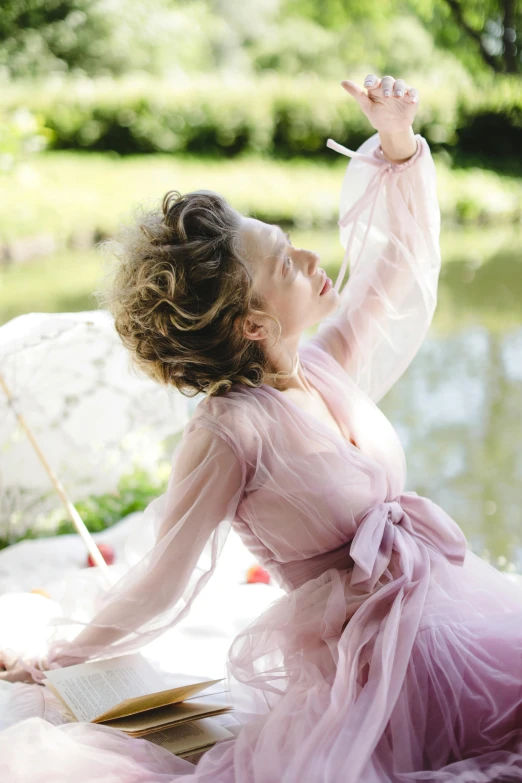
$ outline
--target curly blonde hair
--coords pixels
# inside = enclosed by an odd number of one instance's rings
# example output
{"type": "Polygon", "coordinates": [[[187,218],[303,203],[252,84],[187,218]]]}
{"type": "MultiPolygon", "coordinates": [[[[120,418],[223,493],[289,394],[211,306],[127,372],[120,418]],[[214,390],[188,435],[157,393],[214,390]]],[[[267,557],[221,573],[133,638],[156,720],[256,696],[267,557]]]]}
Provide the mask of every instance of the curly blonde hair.
{"type": "Polygon", "coordinates": [[[201,392],[211,397],[226,394],[234,383],[258,387],[274,369],[258,342],[245,337],[242,328],[248,316],[254,313],[266,315],[277,323],[281,335],[281,323],[268,311],[268,303],[253,290],[253,275],[242,257],[240,235],[241,217],[220,194],[207,190],[198,190],[184,194],[172,189],[165,194],[160,208],[149,210],[140,207],[136,210],[134,223],[123,227],[117,238],[103,243],[118,260],[95,293],[99,306],[110,311],[123,344],[130,350],[133,363],[149,377],[163,384],[173,386],[186,396],[192,397],[201,392]]]}

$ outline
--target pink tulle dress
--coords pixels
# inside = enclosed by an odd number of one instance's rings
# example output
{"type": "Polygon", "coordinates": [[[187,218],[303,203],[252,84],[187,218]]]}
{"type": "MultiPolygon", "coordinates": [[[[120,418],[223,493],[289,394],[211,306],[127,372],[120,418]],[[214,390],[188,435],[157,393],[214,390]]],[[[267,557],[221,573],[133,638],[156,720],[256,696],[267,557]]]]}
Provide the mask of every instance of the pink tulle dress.
{"type": "Polygon", "coordinates": [[[154,528],[155,545],[101,600],[96,614],[71,642],[55,639],[45,664],[49,667],[136,650],[182,619],[211,576],[229,531],[233,529],[285,592],[235,638],[228,652],[227,675],[240,726],[236,737],[217,743],[194,765],[145,740],[131,738],[114,729],[82,722],[58,726],[45,719],[46,696],[38,666],[30,666],[35,683],[13,685],[13,710],[21,719],[0,733],[0,777],[3,783],[94,783],[169,783],[189,779],[197,783],[380,783],[522,781],[522,589],[471,552],[458,523],[431,499],[406,490],[406,458],[395,430],[377,405],[413,360],[429,328],[437,302],[440,218],[434,164],[427,141],[417,133],[417,152],[402,165],[387,162],[375,133],[354,152],[329,139],[328,146],[351,157],[342,185],[339,226],[345,254],[337,284],[341,282],[349,261],[349,279],[340,293],[340,306],[299,349],[306,380],[320,393],[345,437],[292,402],[287,395],[268,385],[253,388],[237,384],[223,397],[200,401],[175,452],[167,491],[148,506],[144,520],[154,528]]]}

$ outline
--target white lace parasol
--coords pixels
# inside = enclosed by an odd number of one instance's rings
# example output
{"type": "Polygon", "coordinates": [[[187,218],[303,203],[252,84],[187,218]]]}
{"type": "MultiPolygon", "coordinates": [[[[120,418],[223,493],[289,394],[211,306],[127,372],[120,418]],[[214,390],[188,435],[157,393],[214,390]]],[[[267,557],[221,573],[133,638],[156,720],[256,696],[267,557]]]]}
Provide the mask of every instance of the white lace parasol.
{"type": "Polygon", "coordinates": [[[54,509],[60,510],[62,501],[38,452],[38,448],[71,500],[76,501],[91,495],[114,491],[121,476],[137,467],[153,472],[165,453],[165,439],[182,431],[197,401],[148,379],[131,366],[129,352],[123,345],[114,327],[112,316],[105,310],[75,313],[32,313],[20,316],[0,327],[0,377],[4,383],[0,388],[0,538],[15,541],[30,528],[41,530],[43,522],[54,509]],[[21,413],[34,438],[35,445],[20,422],[21,413]]]}

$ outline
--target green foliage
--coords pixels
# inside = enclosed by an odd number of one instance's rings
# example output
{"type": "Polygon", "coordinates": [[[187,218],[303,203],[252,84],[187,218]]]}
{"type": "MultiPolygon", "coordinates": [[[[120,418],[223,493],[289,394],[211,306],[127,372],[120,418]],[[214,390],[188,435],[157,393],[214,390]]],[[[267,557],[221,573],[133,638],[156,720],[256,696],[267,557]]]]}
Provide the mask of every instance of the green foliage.
{"type": "Polygon", "coordinates": [[[4,66],[11,75],[36,76],[44,73],[65,71],[81,66],[90,53],[96,42],[106,37],[106,25],[101,16],[93,12],[96,4],[96,0],[4,0],[0,14],[0,64],[4,66]]]}
{"type": "Polygon", "coordinates": [[[271,35],[259,39],[248,48],[253,68],[259,72],[271,69],[285,75],[298,76],[304,72],[313,73],[322,76],[333,76],[337,77],[346,72],[346,63],[342,55],[343,40],[341,34],[334,35],[313,21],[297,17],[284,19],[271,35]]]}
{"type": "Polygon", "coordinates": [[[42,151],[47,145],[52,136],[52,132],[44,126],[42,116],[29,111],[26,107],[13,108],[8,111],[0,111],[0,173],[4,173],[13,169],[14,165],[29,158],[35,153],[42,151]]]}
{"type": "MultiPolygon", "coordinates": [[[[287,78],[272,74],[253,79],[208,77],[172,82],[137,78],[69,81],[62,86],[11,85],[2,92],[0,104],[7,112],[20,105],[41,117],[55,149],[113,150],[121,154],[141,152],[186,152],[212,156],[231,157],[243,153],[257,153],[286,158],[305,154],[332,158],[325,144],[327,137],[349,140],[352,147],[363,142],[373,130],[353,99],[346,95],[338,82],[311,77],[287,78]]],[[[496,77],[494,85],[484,83],[471,88],[465,76],[454,84],[448,79],[439,81],[438,75],[433,80],[417,77],[413,82],[422,96],[414,126],[415,131],[424,135],[434,150],[443,147],[464,155],[468,148],[493,161],[500,152],[483,133],[480,124],[474,133],[474,121],[485,114],[496,114],[496,130],[501,138],[509,138],[514,149],[521,149],[520,115],[522,96],[516,77],[496,77]]],[[[351,74],[355,80],[364,78],[362,74],[351,74]]]]}
{"type": "MultiPolygon", "coordinates": [[[[164,478],[160,481],[142,469],[136,469],[133,473],[127,474],[121,478],[116,493],[90,497],[76,504],[77,509],[90,532],[99,532],[111,526],[126,516],[134,512],[143,511],[151,501],[166,490],[168,478],[164,478]]],[[[56,535],[75,533],[74,525],[67,519],[63,519],[58,523],[56,535]]]]}
{"type": "MultiPolygon", "coordinates": [[[[166,491],[170,469],[170,463],[166,462],[159,466],[158,475],[153,476],[142,469],[137,469],[121,478],[116,492],[97,496],[91,496],[82,501],[77,501],[75,505],[87,528],[92,533],[101,532],[132,513],[144,510],[154,498],[166,491]]],[[[0,550],[21,540],[33,539],[58,535],[76,534],[76,529],[69,519],[60,518],[53,514],[56,528],[49,532],[40,532],[34,529],[27,530],[21,538],[8,541],[0,538],[0,550]]]]}
{"type": "Polygon", "coordinates": [[[304,73],[340,77],[361,66],[372,72],[394,73],[397,61],[407,59],[406,67],[426,74],[445,59],[461,63],[472,74],[487,71],[521,73],[519,42],[522,31],[522,5],[493,0],[411,0],[404,4],[389,0],[369,4],[358,0],[210,0],[82,0],[3,0],[0,12],[0,72],[16,78],[36,77],[48,74],[85,74],[92,77],[142,72],[150,75],[177,78],[193,72],[251,75],[255,72],[273,69],[285,75],[304,73]],[[430,43],[423,51],[418,45],[428,37],[430,43]],[[407,38],[400,34],[403,27],[408,28],[407,38]]]}
{"type": "Polygon", "coordinates": [[[285,155],[302,154],[303,150],[323,148],[327,133],[341,133],[348,123],[358,127],[359,138],[365,133],[368,124],[358,107],[349,101],[338,82],[325,84],[316,79],[293,80],[271,76],[256,80],[210,77],[173,82],[144,79],[136,79],[69,82],[62,87],[39,89],[14,85],[4,90],[1,100],[6,107],[23,104],[45,116],[45,124],[54,133],[53,148],[111,149],[123,154],[133,152],[183,151],[230,156],[246,151],[271,153],[278,149],[285,155]]]}
{"type": "Polygon", "coordinates": [[[188,72],[214,68],[219,64],[216,55],[221,40],[226,40],[226,26],[211,14],[205,0],[195,0],[182,8],[168,0],[150,0],[146,3],[136,0],[114,0],[108,3],[101,0],[3,0],[0,12],[0,69],[15,78],[38,77],[51,74],[86,74],[90,76],[120,75],[125,73],[143,71],[151,75],[161,74],[174,76],[188,72]]]}
{"type": "Polygon", "coordinates": [[[522,73],[522,59],[520,55],[520,40],[522,36],[522,3],[508,3],[503,0],[408,0],[408,6],[423,23],[429,31],[436,46],[444,50],[453,52],[469,72],[475,75],[483,73],[522,73]]]}
{"type": "Polygon", "coordinates": [[[394,15],[392,23],[386,24],[382,18],[376,21],[369,18],[347,17],[339,27],[327,29],[317,21],[297,16],[289,18],[283,18],[270,35],[259,38],[246,47],[253,67],[260,74],[271,69],[282,75],[330,78],[336,82],[343,78],[359,72],[362,76],[369,72],[385,74],[389,73],[399,75],[414,84],[420,79],[435,78],[441,81],[447,78],[453,81],[457,78],[463,83],[468,83],[469,77],[454,55],[436,48],[429,32],[416,17],[411,15],[394,15]],[[432,72],[431,63],[435,59],[437,63],[436,75],[432,72]]]}
{"type": "Polygon", "coordinates": [[[282,0],[281,9],[281,16],[291,15],[304,17],[310,19],[326,28],[338,29],[351,20],[371,20],[384,24],[397,10],[397,4],[392,0],[382,0],[377,4],[369,4],[359,0],[322,0],[318,2],[314,0],[282,0]]]}
{"type": "Polygon", "coordinates": [[[498,168],[505,171],[522,174],[520,163],[520,150],[522,146],[522,93],[520,76],[508,75],[501,77],[489,75],[481,79],[481,88],[461,93],[459,99],[457,133],[459,140],[459,147],[464,150],[469,158],[479,159],[485,148],[495,140],[495,156],[498,168]]]}

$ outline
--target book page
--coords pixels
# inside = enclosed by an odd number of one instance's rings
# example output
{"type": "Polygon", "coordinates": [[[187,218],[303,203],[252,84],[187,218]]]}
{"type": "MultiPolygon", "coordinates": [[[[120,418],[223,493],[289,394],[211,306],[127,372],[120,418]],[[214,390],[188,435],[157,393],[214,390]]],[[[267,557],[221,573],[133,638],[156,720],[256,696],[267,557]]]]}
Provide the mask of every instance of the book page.
{"type": "Polygon", "coordinates": [[[104,725],[116,728],[127,733],[148,732],[170,725],[208,716],[214,713],[227,711],[233,708],[225,703],[212,704],[207,702],[198,702],[190,700],[177,704],[169,705],[144,712],[120,718],[104,721],[104,725]]]}
{"type": "Polygon", "coordinates": [[[197,683],[172,687],[176,678],[179,683],[186,682],[186,678],[157,670],[141,653],[134,653],[99,661],[95,661],[45,671],[47,678],[71,711],[77,720],[91,722],[120,717],[179,701],[219,681],[216,680],[205,681],[200,679],[197,683]]]}
{"type": "Polygon", "coordinates": [[[107,720],[144,712],[164,706],[178,703],[186,699],[193,694],[197,693],[203,689],[208,685],[217,682],[214,680],[209,681],[205,681],[189,686],[183,686],[137,697],[127,699],[111,709],[98,716],[93,722],[101,723],[107,720]]]}
{"type": "Polygon", "coordinates": [[[198,763],[205,753],[213,746],[211,745],[196,750],[188,751],[185,753],[181,753],[177,754],[177,755],[195,765],[198,763]]]}
{"type": "Polygon", "coordinates": [[[128,698],[147,694],[165,687],[162,679],[147,660],[139,652],[106,660],[86,663],[46,671],[46,676],[70,709],[78,721],[91,721],[101,714],[128,698]]]}
{"type": "Polygon", "coordinates": [[[58,716],[53,721],[54,725],[64,724],[73,722],[77,722],[76,718],[58,692],[50,682],[48,679],[44,679],[42,682],[49,690],[52,693],[56,700],[57,705],[60,711],[58,716]]]}
{"type": "Polygon", "coordinates": [[[233,734],[211,718],[205,718],[200,720],[181,724],[159,732],[155,732],[145,737],[145,739],[159,745],[174,754],[186,753],[215,743],[219,741],[234,738],[233,734]]]}

